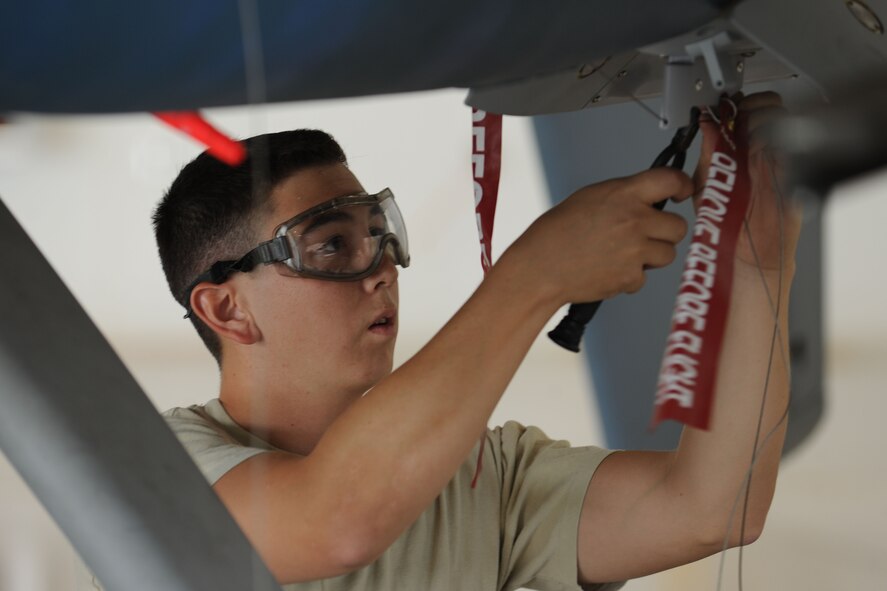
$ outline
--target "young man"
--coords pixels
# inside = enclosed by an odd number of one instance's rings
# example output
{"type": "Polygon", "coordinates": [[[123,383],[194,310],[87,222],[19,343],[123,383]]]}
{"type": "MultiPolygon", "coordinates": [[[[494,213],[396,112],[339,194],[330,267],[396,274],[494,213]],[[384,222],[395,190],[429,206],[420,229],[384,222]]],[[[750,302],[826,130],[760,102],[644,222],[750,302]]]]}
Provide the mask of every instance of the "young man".
{"type": "MultiPolygon", "coordinates": [[[[753,541],[760,533],[774,490],[788,397],[787,353],[769,347],[776,326],[786,335],[787,302],[799,222],[793,210],[782,211],[761,146],[754,142],[750,159],[754,205],[737,248],[732,302],[718,372],[711,431],[687,429],[675,452],[607,452],[594,448],[575,449],[515,423],[487,432],[487,420],[528,349],[549,318],[565,303],[600,300],[642,288],[645,269],[670,265],[688,224],[679,216],[650,207],[660,200],[694,194],[694,181],[679,171],[659,169],[586,187],[540,217],[499,259],[470,300],[416,356],[392,373],[393,348],[398,326],[398,267],[410,262],[403,223],[390,192],[367,195],[336,143],[323,132],[300,130],[246,139],[250,160],[232,169],[203,154],[184,168],[154,216],[160,253],[173,294],[181,302],[222,369],[219,398],[206,404],[167,412],[168,421],[279,581],[292,589],[562,589],[595,588],[687,563],[734,545],[753,541]],[[734,506],[747,478],[764,391],[763,432],[774,432],[764,441],[754,467],[745,523],[734,506]],[[484,464],[476,488],[470,488],[481,434],[485,437],[484,464]],[[770,298],[782,301],[776,320],[770,298]]],[[[781,108],[778,96],[762,93],[740,104],[752,130],[781,108]]],[[[711,153],[718,130],[706,123],[701,171],[711,153]]]]}

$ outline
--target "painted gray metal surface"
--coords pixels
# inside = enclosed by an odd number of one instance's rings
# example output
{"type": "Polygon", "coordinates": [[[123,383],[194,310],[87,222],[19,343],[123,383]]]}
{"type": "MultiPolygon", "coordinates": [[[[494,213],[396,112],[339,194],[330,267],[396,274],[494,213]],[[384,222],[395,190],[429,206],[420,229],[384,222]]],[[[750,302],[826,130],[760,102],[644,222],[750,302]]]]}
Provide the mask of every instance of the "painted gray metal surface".
{"type": "MultiPolygon", "coordinates": [[[[493,112],[517,115],[536,115],[575,111],[659,96],[665,92],[668,99],[663,114],[664,124],[672,129],[685,124],[689,106],[716,102],[719,91],[712,93],[712,86],[704,67],[698,72],[687,72],[682,83],[669,83],[664,59],[684,56],[692,45],[726,31],[733,41],[723,47],[726,71],[739,69],[746,84],[800,76],[824,97],[832,99],[883,83],[887,78],[887,36],[868,21],[860,21],[842,0],[743,0],[713,19],[643,47],[634,46],[627,52],[597,55],[595,59],[555,72],[473,87],[465,101],[470,105],[493,112]]],[[[880,24],[887,21],[887,0],[867,0],[866,5],[871,12],[870,20],[880,24]]]]}
{"type": "Polygon", "coordinates": [[[280,590],[278,586],[189,457],[103,337],[7,209],[0,205],[0,309],[5,310],[0,330],[0,447],[46,508],[108,591],[280,590]]]}
{"type": "MultiPolygon", "coordinates": [[[[875,33],[866,28],[848,9],[847,2],[843,0],[744,0],[733,10],[732,23],[768,51],[778,56],[803,77],[819,88],[823,96],[834,99],[882,84],[887,80],[887,35],[875,33]]],[[[865,4],[880,16],[881,22],[887,22],[887,0],[865,0],[865,4]]]]}
{"type": "Polygon", "coordinates": [[[260,94],[263,101],[274,102],[485,85],[555,72],[601,55],[627,50],[685,32],[716,17],[725,0],[559,0],[555,4],[538,0],[348,0],[301,2],[289,0],[155,0],[151,2],[59,2],[55,0],[19,0],[0,2],[0,111],[95,112],[163,110],[246,104],[251,98],[246,81],[260,69],[266,83],[260,94]]]}

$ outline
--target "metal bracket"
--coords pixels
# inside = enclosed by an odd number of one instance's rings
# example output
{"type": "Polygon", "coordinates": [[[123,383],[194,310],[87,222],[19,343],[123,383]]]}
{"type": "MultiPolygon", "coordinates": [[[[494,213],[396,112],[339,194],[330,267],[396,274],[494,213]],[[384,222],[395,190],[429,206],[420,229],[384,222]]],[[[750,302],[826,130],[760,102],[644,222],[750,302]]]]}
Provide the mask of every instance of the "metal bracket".
{"type": "Polygon", "coordinates": [[[742,73],[732,66],[729,57],[726,53],[733,41],[728,31],[722,31],[716,35],[698,42],[686,45],[688,55],[694,58],[701,57],[704,61],[712,84],[718,92],[729,92],[728,86],[736,86],[736,91],[741,87],[742,73]]]}
{"type": "Polygon", "coordinates": [[[716,104],[720,95],[738,92],[742,88],[744,67],[744,57],[740,54],[735,54],[737,40],[726,30],[721,30],[717,34],[684,45],[682,50],[666,55],[660,127],[666,130],[671,130],[686,126],[689,122],[689,115],[691,107],[716,104]]]}

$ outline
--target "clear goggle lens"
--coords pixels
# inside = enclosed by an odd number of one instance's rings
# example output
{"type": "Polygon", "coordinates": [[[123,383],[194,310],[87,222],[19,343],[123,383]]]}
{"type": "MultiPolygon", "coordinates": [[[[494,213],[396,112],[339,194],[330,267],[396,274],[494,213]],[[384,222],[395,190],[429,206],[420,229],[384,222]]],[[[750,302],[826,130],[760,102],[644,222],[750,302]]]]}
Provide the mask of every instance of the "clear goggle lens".
{"type": "Polygon", "coordinates": [[[286,241],[290,257],[282,262],[288,270],[306,276],[337,280],[354,280],[372,274],[387,252],[395,262],[406,268],[409,264],[408,243],[404,221],[390,190],[386,189],[375,195],[360,195],[337,198],[312,208],[279,226],[274,235],[286,241]]]}
{"type": "Polygon", "coordinates": [[[374,195],[357,195],[336,198],[316,206],[278,226],[273,239],[260,244],[237,260],[218,261],[198,277],[187,287],[180,300],[187,311],[186,318],[191,315],[190,294],[196,285],[205,281],[221,284],[234,272],[248,272],[261,264],[283,263],[276,266],[282,273],[338,281],[355,281],[370,275],[377,269],[386,253],[401,267],[408,267],[410,262],[406,229],[402,216],[389,188],[374,195]]]}

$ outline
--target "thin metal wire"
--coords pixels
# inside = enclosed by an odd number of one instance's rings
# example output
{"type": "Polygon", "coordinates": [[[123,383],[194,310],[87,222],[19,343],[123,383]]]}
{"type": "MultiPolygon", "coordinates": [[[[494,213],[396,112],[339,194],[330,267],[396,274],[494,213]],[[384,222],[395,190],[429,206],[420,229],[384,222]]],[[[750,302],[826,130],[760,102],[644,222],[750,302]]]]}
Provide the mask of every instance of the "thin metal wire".
{"type": "Polygon", "coordinates": [[[660,115],[656,113],[653,109],[644,103],[638,98],[633,95],[632,93],[628,93],[630,98],[637,104],[645,111],[652,115],[659,123],[667,123],[668,121],[660,115]]]}
{"type": "Polygon", "coordinates": [[[256,0],[238,0],[238,6],[244,57],[244,72],[245,76],[247,101],[250,105],[261,104],[267,102],[267,89],[260,20],[256,0]]]}
{"type": "MultiPolygon", "coordinates": [[[[716,123],[720,125],[721,121],[711,106],[709,104],[705,107],[709,115],[716,123]]],[[[727,100],[732,107],[734,112],[731,119],[735,119],[738,114],[739,110],[738,106],[734,100],[730,98],[726,98],[723,100],[727,100]]]]}
{"type": "MultiPolygon", "coordinates": [[[[772,365],[772,351],[775,340],[780,331],[778,324],[778,316],[781,306],[783,281],[784,277],[784,249],[785,243],[784,220],[784,197],[774,170],[773,161],[766,153],[765,158],[771,178],[771,182],[777,191],[777,209],[779,216],[779,234],[780,260],[778,280],[778,289],[776,309],[777,313],[773,338],[771,342],[771,353],[770,364],[768,368],[768,383],[769,381],[769,369],[772,365]]],[[[740,545],[738,564],[738,581],[739,591],[743,591],[743,562],[744,548],[740,545]]],[[[750,473],[743,512],[741,538],[744,538],[747,510],[749,501],[751,473],[750,473]]],[[[790,365],[785,360],[785,347],[780,339],[780,350],[785,368],[790,373],[790,365]]],[[[757,435],[753,455],[752,466],[757,462],[757,454],[764,448],[757,448],[757,435]]],[[[758,434],[759,436],[763,418],[763,401],[762,410],[758,425],[758,434]]],[[[791,396],[791,389],[789,385],[789,402],[783,416],[787,417],[791,396]]],[[[777,430],[778,424],[768,435],[768,439],[777,430]]],[[[759,261],[758,263],[759,273],[763,274],[759,261]]],[[[765,383],[765,397],[767,386],[765,383]]]]}
{"type": "MultiPolygon", "coordinates": [[[[247,102],[249,106],[248,127],[250,132],[247,136],[256,136],[261,126],[258,120],[261,114],[257,111],[256,106],[267,102],[267,88],[262,39],[261,26],[257,0],[238,0],[238,4],[244,59],[244,70],[247,102]]],[[[261,191],[265,180],[270,177],[269,152],[267,142],[263,141],[252,146],[248,156],[252,179],[252,190],[254,195],[261,191]]],[[[258,498],[262,497],[261,479],[255,478],[252,485],[254,495],[258,498]]],[[[267,405],[261,397],[252,397],[250,404],[254,411],[259,410],[255,407],[267,405]]],[[[254,559],[259,560],[256,554],[254,559]]]]}
{"type": "MultiPolygon", "coordinates": [[[[646,112],[652,116],[660,123],[667,123],[667,120],[657,113],[650,107],[644,103],[638,98],[633,95],[630,91],[627,95],[646,112]]],[[[607,86],[613,84],[616,78],[608,75],[601,66],[601,68],[597,70],[607,81],[607,86]]],[[[627,66],[637,57],[637,53],[634,57],[622,66],[622,71],[626,71],[627,66]]],[[[585,105],[586,108],[593,99],[590,99],[585,105]]]]}
{"type": "Polygon", "coordinates": [[[747,219],[744,222],[744,227],[761,281],[774,320],[774,324],[769,351],[769,357],[752,455],[748,469],[734,501],[728,520],[728,526],[721,552],[716,590],[722,590],[726,552],[733,529],[733,523],[740,499],[744,499],[740,530],[740,539],[738,569],[738,581],[739,591],[743,591],[743,547],[741,543],[745,536],[747,513],[753,471],[759,459],[760,453],[787,419],[791,400],[791,369],[786,356],[785,338],[779,325],[779,316],[782,306],[784,271],[785,267],[784,254],[785,239],[784,224],[784,207],[785,199],[778,179],[775,173],[772,159],[767,155],[766,160],[772,183],[777,192],[777,207],[779,222],[779,268],[777,286],[778,291],[775,304],[763,273],[761,262],[753,241],[747,219]],[[772,368],[774,352],[777,347],[781,361],[788,374],[789,396],[785,409],[776,424],[759,443],[763,422],[764,411],[772,368]]]}
{"type": "MultiPolygon", "coordinates": [[[[238,0],[238,8],[240,19],[242,43],[243,47],[245,87],[247,102],[249,136],[255,136],[267,127],[265,110],[257,107],[268,102],[267,85],[260,17],[256,0],[238,0]]],[[[267,178],[268,172],[267,150],[263,144],[255,145],[252,161],[254,184],[254,190],[258,187],[258,183],[267,178]],[[256,153],[264,154],[266,158],[255,158],[256,153]]]]}

